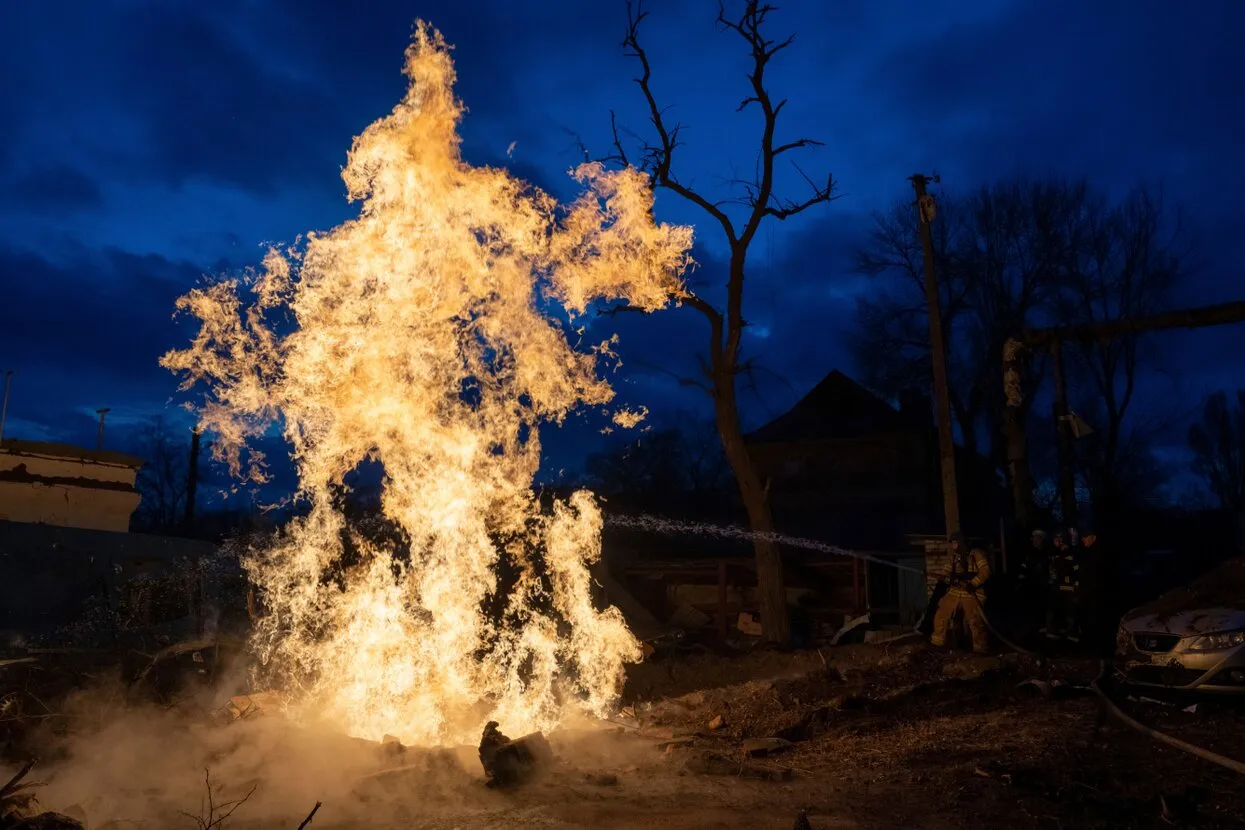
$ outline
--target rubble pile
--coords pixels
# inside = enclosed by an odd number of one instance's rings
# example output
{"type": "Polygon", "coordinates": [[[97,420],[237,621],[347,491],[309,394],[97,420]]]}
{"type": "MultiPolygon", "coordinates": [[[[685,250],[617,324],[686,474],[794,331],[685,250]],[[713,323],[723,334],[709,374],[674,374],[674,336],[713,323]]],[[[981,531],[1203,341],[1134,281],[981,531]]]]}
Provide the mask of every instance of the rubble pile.
{"type": "MultiPolygon", "coordinates": [[[[1147,738],[1096,719],[1097,703],[1084,684],[1097,675],[1096,660],[1047,661],[1011,654],[989,657],[933,649],[916,640],[845,645],[796,654],[757,650],[728,655],[697,653],[649,661],[630,677],[623,708],[605,722],[585,720],[549,733],[510,738],[496,721],[486,725],[478,745],[433,750],[406,746],[390,735],[379,742],[333,736],[331,747],[317,746],[334,771],[296,797],[329,805],[316,819],[328,828],[355,810],[356,816],[417,800],[421,826],[521,826],[536,813],[565,816],[572,826],[586,826],[594,815],[611,816],[615,826],[640,826],[661,811],[701,822],[674,827],[704,826],[701,810],[721,794],[725,778],[748,779],[748,810],[802,814],[817,830],[846,815],[859,827],[923,826],[1010,827],[1025,815],[1056,815],[1065,826],[1096,828],[1172,821],[1214,828],[1235,826],[1228,817],[1245,812],[1245,791],[1236,796],[1220,771],[1182,753],[1166,753],[1147,738]],[[1192,786],[1204,783],[1210,795],[1194,798],[1192,786]]],[[[224,697],[225,691],[195,716],[185,706],[167,709],[169,725],[184,722],[214,748],[241,746],[260,733],[274,738],[282,752],[226,775],[230,798],[261,781],[260,801],[270,797],[273,781],[263,778],[265,767],[301,756],[300,729],[284,718],[285,696],[270,691],[224,697]]],[[[1138,718],[1230,755],[1240,754],[1243,720],[1217,704],[1179,705],[1121,695],[1121,703],[1138,718]]],[[[100,806],[79,796],[42,791],[59,813],[46,813],[31,797],[35,790],[19,775],[0,795],[0,830],[43,827],[65,830],[86,826],[70,804],[77,800],[98,819],[100,806]]],[[[184,792],[171,796],[125,786],[109,795],[117,803],[152,804],[151,812],[193,809],[184,792]]],[[[238,811],[237,827],[261,826],[267,804],[249,802],[238,811]]],[[[297,815],[282,812],[282,826],[297,826],[297,815]]],[[[726,825],[731,811],[718,803],[726,825]]]]}
{"type": "Polygon", "coordinates": [[[35,789],[43,785],[38,782],[29,782],[25,780],[33,767],[34,762],[28,762],[0,788],[0,830],[83,830],[85,823],[76,817],[56,812],[42,810],[36,796],[35,789]]]}
{"type": "Polygon", "coordinates": [[[684,756],[686,771],[707,774],[726,774],[780,780],[790,778],[791,768],[783,763],[787,755],[793,759],[810,750],[802,745],[828,730],[841,728],[849,715],[891,716],[903,709],[913,716],[922,708],[952,707],[967,712],[977,698],[984,707],[1002,695],[1015,697],[1020,658],[1012,656],[1002,659],[933,651],[918,642],[909,641],[888,646],[846,646],[821,653],[815,668],[790,676],[750,680],[717,688],[698,690],[652,701],[637,701],[620,712],[614,723],[672,755],[684,756]]]}
{"type": "MultiPolygon", "coordinates": [[[[918,641],[842,646],[813,653],[816,664],[810,667],[805,654],[792,659],[799,671],[768,677],[754,675],[749,658],[720,658],[719,673],[734,674],[737,683],[688,691],[681,672],[670,672],[675,694],[632,702],[616,719],[620,729],[658,746],[679,775],[721,775],[790,783],[813,782],[833,797],[836,810],[872,818],[860,826],[938,826],[977,827],[1014,826],[1017,816],[1055,816],[1066,826],[1092,827],[1141,826],[1172,821],[1173,804],[1189,803],[1190,782],[1215,781],[1216,795],[1195,808],[1199,827],[1237,827],[1245,795],[1231,775],[1186,754],[1156,748],[1148,738],[1099,717],[1099,703],[1088,687],[1099,671],[1097,661],[1086,657],[1049,660],[1009,653],[990,657],[933,649],[918,641]]],[[[1221,752],[1240,755],[1245,724],[1231,709],[1210,716],[1205,702],[1195,708],[1161,707],[1170,720],[1186,720],[1187,735],[1199,740],[1216,727],[1222,733],[1212,744],[1221,752]]],[[[770,668],[768,656],[757,661],[770,668]]]]}
{"type": "Polygon", "coordinates": [[[808,717],[827,710],[876,708],[921,688],[944,685],[959,680],[977,680],[1007,668],[1016,668],[1017,659],[981,658],[970,655],[936,653],[918,643],[898,646],[888,650],[848,647],[829,653],[819,667],[795,676],[772,679],[759,679],[654,701],[637,703],[624,710],[624,716],[636,717],[651,726],[713,731],[720,737],[738,740],[775,736],[808,717]]]}

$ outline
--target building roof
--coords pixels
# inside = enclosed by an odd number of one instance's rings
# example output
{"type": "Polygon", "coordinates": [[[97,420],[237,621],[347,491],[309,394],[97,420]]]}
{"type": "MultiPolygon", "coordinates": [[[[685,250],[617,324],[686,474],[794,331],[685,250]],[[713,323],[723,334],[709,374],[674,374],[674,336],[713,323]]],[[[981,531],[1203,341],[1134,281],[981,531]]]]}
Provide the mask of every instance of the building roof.
{"type": "Polygon", "coordinates": [[[108,450],[91,450],[73,445],[49,442],[26,441],[15,439],[6,439],[0,442],[0,452],[15,455],[39,456],[126,467],[137,469],[145,463],[144,459],[126,454],[108,450]]]}
{"type": "Polygon", "coordinates": [[[744,437],[751,444],[778,443],[845,438],[912,431],[914,425],[896,409],[841,372],[837,369],[832,371],[789,411],[744,437]]]}

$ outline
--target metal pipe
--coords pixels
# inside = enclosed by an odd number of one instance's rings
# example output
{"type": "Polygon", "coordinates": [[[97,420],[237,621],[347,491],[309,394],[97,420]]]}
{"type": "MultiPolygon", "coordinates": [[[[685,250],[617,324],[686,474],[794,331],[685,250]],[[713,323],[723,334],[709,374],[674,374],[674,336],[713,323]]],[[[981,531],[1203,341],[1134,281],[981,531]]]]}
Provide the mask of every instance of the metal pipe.
{"type": "Polygon", "coordinates": [[[3,401],[0,405],[0,441],[3,441],[4,430],[7,413],[7,407],[11,385],[11,379],[14,373],[13,370],[6,370],[5,377],[5,381],[3,397],[3,401]]]}
{"type": "Polygon", "coordinates": [[[103,448],[104,426],[106,414],[110,411],[110,408],[102,408],[95,411],[99,416],[98,432],[97,439],[97,450],[102,450],[103,448]]]}

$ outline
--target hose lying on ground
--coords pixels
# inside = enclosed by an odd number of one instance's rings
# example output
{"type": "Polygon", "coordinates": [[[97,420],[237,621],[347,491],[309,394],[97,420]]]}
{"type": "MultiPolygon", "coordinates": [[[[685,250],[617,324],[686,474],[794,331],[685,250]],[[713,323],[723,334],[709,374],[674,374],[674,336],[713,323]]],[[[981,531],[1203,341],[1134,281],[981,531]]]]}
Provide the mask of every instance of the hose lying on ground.
{"type": "Polygon", "coordinates": [[[1140,723],[1122,711],[1099,686],[1099,682],[1106,672],[1106,663],[1104,659],[1098,678],[1091,682],[1090,687],[1106,707],[1110,713],[1127,726],[1160,742],[1186,752],[1240,774],[1245,775],[1245,763],[1227,757],[1186,742],[1140,723]]]}
{"type": "Polygon", "coordinates": [[[988,631],[997,639],[1014,652],[1028,656],[1038,656],[1031,651],[1015,644],[995,628],[990,622],[983,609],[980,613],[983,621],[988,631]]]}
{"type": "MultiPolygon", "coordinates": [[[[1245,763],[1227,757],[1186,742],[1140,723],[1121,710],[1100,687],[1099,681],[1106,675],[1107,662],[1102,660],[1098,677],[1090,683],[1090,688],[1112,715],[1118,720],[1136,731],[1164,744],[1176,748],[1245,776],[1245,763]]],[[[982,618],[988,630],[1002,643],[1015,652],[1030,656],[1037,656],[1031,651],[1018,646],[1013,643],[990,624],[988,617],[982,611],[982,618]]]]}

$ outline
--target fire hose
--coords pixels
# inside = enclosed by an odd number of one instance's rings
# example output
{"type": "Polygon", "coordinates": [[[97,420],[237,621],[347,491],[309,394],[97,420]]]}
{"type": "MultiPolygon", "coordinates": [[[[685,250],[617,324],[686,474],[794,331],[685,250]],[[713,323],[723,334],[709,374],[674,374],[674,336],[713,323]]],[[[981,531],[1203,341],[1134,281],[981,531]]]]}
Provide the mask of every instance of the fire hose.
{"type": "MultiPolygon", "coordinates": [[[[1098,675],[1089,685],[1090,690],[1097,696],[1104,708],[1120,722],[1138,732],[1168,746],[1178,749],[1242,775],[1245,775],[1245,763],[1236,760],[1184,741],[1139,722],[1123,711],[1106,693],[1101,687],[1100,682],[1107,674],[1108,663],[1105,659],[1100,661],[1100,669],[1098,675]]],[[[1029,656],[1038,657],[1032,651],[1016,645],[993,626],[982,610],[982,618],[989,632],[1012,651],[1029,656]]]]}
{"type": "Polygon", "coordinates": [[[1107,662],[1103,659],[1098,677],[1089,686],[1111,714],[1123,723],[1138,732],[1167,745],[1186,752],[1240,774],[1245,775],[1245,763],[1233,759],[1184,741],[1140,723],[1121,710],[1100,687],[1099,682],[1106,674],[1107,662]]]}

